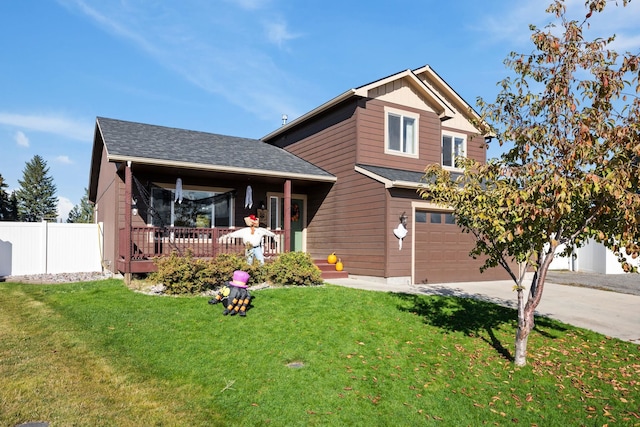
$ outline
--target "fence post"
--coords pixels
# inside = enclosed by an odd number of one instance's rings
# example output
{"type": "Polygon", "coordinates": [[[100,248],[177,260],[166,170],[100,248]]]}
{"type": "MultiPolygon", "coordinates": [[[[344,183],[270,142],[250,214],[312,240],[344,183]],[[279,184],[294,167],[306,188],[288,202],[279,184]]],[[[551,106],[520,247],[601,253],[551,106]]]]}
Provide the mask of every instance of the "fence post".
{"type": "Polygon", "coordinates": [[[42,246],[41,251],[44,273],[46,274],[49,272],[48,267],[48,256],[49,258],[48,249],[48,226],[47,221],[43,219],[41,223],[41,240],[42,246]]]}

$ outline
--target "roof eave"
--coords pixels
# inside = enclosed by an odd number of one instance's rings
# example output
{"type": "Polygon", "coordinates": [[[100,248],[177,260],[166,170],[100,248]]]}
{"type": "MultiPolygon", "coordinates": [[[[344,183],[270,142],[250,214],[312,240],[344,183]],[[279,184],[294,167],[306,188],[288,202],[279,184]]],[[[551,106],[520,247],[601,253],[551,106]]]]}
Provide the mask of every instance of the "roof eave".
{"type": "Polygon", "coordinates": [[[137,157],[118,155],[109,155],[108,158],[110,162],[124,162],[129,161],[135,164],[142,164],[152,166],[172,167],[183,169],[199,170],[213,172],[235,173],[236,174],[267,177],[284,178],[288,178],[309,181],[323,182],[332,183],[337,181],[337,177],[296,173],[274,171],[259,169],[234,167],[232,166],[216,165],[168,160],[137,157]]]}
{"type": "Polygon", "coordinates": [[[413,182],[411,181],[394,180],[390,180],[369,170],[366,169],[359,166],[355,166],[354,169],[355,171],[384,184],[385,189],[393,188],[414,189],[418,189],[424,187],[424,183],[413,182]]]}
{"type": "Polygon", "coordinates": [[[356,95],[356,89],[350,89],[316,108],[299,117],[284,125],[265,136],[260,139],[266,141],[274,138],[290,129],[298,124],[303,122],[321,113],[346,100],[356,95]]]}

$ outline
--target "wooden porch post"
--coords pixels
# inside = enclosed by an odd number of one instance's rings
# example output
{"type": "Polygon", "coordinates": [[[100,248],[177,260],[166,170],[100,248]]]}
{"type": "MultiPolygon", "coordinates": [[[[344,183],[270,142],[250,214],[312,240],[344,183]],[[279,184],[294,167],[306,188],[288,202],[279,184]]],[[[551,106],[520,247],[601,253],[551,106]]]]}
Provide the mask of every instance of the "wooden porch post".
{"type": "Polygon", "coordinates": [[[291,247],[290,243],[291,241],[291,180],[286,180],[284,184],[284,248],[284,252],[289,252],[291,247]]]}
{"type": "Polygon", "coordinates": [[[125,169],[125,189],[124,212],[124,230],[125,228],[124,237],[127,243],[124,256],[125,258],[125,283],[130,284],[131,278],[131,270],[132,248],[131,236],[132,214],[131,210],[132,194],[132,181],[131,162],[127,161],[125,169]]]}

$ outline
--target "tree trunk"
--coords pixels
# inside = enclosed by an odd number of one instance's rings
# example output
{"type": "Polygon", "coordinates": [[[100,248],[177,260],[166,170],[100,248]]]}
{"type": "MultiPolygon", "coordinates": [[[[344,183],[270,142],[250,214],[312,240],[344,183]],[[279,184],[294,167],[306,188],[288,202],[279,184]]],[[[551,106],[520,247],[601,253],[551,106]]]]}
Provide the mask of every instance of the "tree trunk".
{"type": "Polygon", "coordinates": [[[528,338],[531,331],[535,325],[534,320],[534,316],[535,308],[530,299],[525,303],[523,294],[523,290],[518,290],[518,325],[516,333],[514,362],[516,366],[525,366],[526,364],[528,338]]]}
{"type": "Polygon", "coordinates": [[[528,336],[535,326],[535,310],[540,303],[544,287],[547,272],[553,258],[557,244],[552,244],[550,250],[534,275],[531,284],[528,297],[525,302],[524,291],[522,287],[518,287],[518,303],[517,307],[518,315],[518,324],[516,334],[514,362],[516,366],[526,366],[528,336]]]}

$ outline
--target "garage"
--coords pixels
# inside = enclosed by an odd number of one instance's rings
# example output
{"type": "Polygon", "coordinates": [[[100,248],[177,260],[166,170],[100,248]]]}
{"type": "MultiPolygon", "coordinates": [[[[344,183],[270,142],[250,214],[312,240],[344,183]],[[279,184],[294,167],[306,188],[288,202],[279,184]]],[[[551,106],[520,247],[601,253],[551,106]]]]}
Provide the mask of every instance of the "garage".
{"type": "Polygon", "coordinates": [[[460,228],[456,225],[452,214],[440,211],[415,210],[415,284],[427,284],[511,279],[502,267],[492,268],[481,274],[479,270],[484,260],[470,258],[469,253],[474,246],[474,238],[471,234],[462,232],[460,228]]]}

